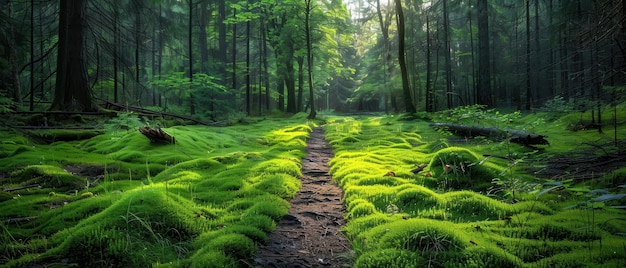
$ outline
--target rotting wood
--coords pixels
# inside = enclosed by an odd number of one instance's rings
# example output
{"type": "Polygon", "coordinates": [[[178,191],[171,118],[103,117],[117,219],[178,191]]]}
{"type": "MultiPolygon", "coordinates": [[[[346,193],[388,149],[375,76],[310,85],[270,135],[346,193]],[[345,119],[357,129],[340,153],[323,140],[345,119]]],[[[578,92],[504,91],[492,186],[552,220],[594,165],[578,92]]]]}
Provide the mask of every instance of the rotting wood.
{"type": "Polygon", "coordinates": [[[120,111],[125,111],[123,110],[132,111],[138,113],[142,115],[151,115],[164,117],[168,117],[186,120],[194,122],[198,124],[209,126],[214,126],[220,123],[218,122],[208,123],[200,120],[185,116],[164,112],[159,112],[146,109],[134,106],[118,104],[110,101],[106,101],[105,108],[120,111]]]}
{"type": "Polygon", "coordinates": [[[143,135],[150,139],[151,142],[157,142],[159,141],[168,143],[173,144],[175,144],[175,138],[161,129],[162,128],[152,128],[148,126],[142,126],[139,130],[143,135]]]}
{"type": "Polygon", "coordinates": [[[509,136],[509,141],[527,146],[538,145],[547,145],[550,143],[545,139],[546,136],[538,134],[522,131],[510,129],[504,130],[494,128],[478,126],[472,126],[449,123],[431,123],[430,126],[436,128],[446,129],[452,132],[472,137],[477,136],[483,136],[495,139],[503,139],[509,136]]]}
{"type": "Polygon", "coordinates": [[[95,126],[12,126],[12,127],[17,129],[36,130],[93,130],[98,128],[95,126]]]}
{"type": "Polygon", "coordinates": [[[32,188],[41,188],[41,185],[37,184],[33,184],[29,185],[23,186],[11,188],[4,188],[3,191],[8,192],[20,190],[32,188]]]}
{"type": "Polygon", "coordinates": [[[29,222],[38,218],[37,216],[28,216],[30,217],[14,218],[13,218],[5,220],[5,223],[8,224],[17,224],[27,222],[29,222]]]}

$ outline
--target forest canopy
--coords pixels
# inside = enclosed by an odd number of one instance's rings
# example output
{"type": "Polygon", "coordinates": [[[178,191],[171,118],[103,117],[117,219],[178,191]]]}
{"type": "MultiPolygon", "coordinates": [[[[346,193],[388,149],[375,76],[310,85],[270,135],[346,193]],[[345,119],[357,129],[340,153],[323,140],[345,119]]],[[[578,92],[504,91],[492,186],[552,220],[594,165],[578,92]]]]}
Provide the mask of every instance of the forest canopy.
{"type": "Polygon", "coordinates": [[[588,109],[621,102],[626,80],[626,4],[619,0],[586,1],[538,0],[467,1],[463,0],[413,1],[347,0],[215,1],[72,0],[68,1],[4,1],[0,13],[0,112],[30,110],[97,111],[106,101],[214,120],[231,115],[265,115],[276,111],[289,113],[322,111],[351,112],[375,111],[394,112],[435,111],[473,104],[525,110],[544,108],[546,103],[558,101],[571,104],[562,108],[588,109]]]}

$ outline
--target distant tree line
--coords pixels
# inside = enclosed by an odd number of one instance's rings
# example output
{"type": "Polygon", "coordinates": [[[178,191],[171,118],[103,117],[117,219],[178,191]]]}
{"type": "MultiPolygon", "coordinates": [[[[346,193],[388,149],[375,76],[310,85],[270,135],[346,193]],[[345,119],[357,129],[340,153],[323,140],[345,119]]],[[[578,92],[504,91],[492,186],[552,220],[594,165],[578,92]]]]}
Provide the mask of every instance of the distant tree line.
{"type": "Polygon", "coordinates": [[[621,99],[626,82],[626,0],[434,0],[305,0],[253,1],[197,0],[175,1],[121,0],[71,0],[63,1],[2,1],[0,14],[0,112],[18,109],[91,111],[104,101],[140,106],[213,119],[230,114],[263,115],[275,110],[290,113],[307,111],[313,119],[318,109],[344,112],[369,111],[401,112],[433,111],[473,104],[520,109],[534,109],[555,98],[586,100],[587,105],[599,106],[621,99]]]}

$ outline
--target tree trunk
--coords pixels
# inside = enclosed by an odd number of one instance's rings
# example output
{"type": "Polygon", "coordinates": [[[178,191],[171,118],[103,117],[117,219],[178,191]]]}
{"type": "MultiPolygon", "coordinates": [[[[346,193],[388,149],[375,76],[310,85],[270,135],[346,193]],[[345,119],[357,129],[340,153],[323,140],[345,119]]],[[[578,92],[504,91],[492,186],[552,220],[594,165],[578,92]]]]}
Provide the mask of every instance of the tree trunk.
{"type": "MultiPolygon", "coordinates": [[[[189,82],[190,82],[193,82],[193,25],[193,0],[189,0],[189,8],[188,33],[189,65],[189,82]]],[[[190,93],[189,98],[190,115],[195,115],[195,101],[193,92],[192,88],[189,88],[190,93]]],[[[191,87],[191,83],[190,83],[190,87],[191,87]]]]}
{"type": "Polygon", "coordinates": [[[296,57],[296,59],[298,66],[298,80],[297,99],[296,103],[297,105],[296,110],[300,112],[301,111],[303,111],[303,104],[304,72],[304,57],[300,56],[296,57]]]}
{"type": "Polygon", "coordinates": [[[310,112],[307,118],[310,119],[316,119],[316,113],[314,93],[313,88],[312,65],[313,58],[312,55],[311,32],[310,29],[310,18],[312,7],[312,0],[305,0],[306,7],[305,22],[306,48],[307,47],[307,68],[309,87],[309,94],[310,112]]]}
{"type": "Polygon", "coordinates": [[[250,20],[249,18],[246,22],[246,72],[245,76],[246,82],[246,91],[245,98],[246,108],[245,106],[246,113],[249,117],[251,114],[251,82],[250,71],[251,73],[250,64],[250,54],[251,30],[250,32],[251,24],[250,20]]]}
{"type": "Polygon", "coordinates": [[[385,113],[388,113],[388,106],[387,95],[389,91],[387,87],[387,76],[389,76],[389,71],[390,69],[389,64],[389,60],[391,57],[389,50],[389,35],[388,30],[389,26],[389,22],[384,20],[382,14],[382,10],[380,0],[377,0],[376,3],[377,9],[377,13],[381,30],[383,37],[383,45],[384,49],[382,57],[383,59],[383,82],[382,99],[385,111],[385,113]]]}
{"type": "MultiPolygon", "coordinates": [[[[236,79],[237,69],[236,63],[237,47],[236,45],[237,41],[237,23],[235,22],[232,27],[232,57],[231,61],[232,69],[232,88],[233,90],[237,90],[237,83],[236,79]]],[[[233,7],[233,18],[236,22],[237,14],[237,9],[233,7]]]]}
{"type": "Polygon", "coordinates": [[[219,0],[218,3],[218,44],[219,54],[218,58],[219,58],[220,65],[219,69],[222,76],[224,82],[226,78],[226,68],[225,68],[227,60],[227,54],[226,31],[226,26],[225,22],[226,18],[226,7],[225,0],[219,0]]]}
{"type": "Polygon", "coordinates": [[[530,34],[530,0],[526,0],[526,99],[525,110],[531,110],[532,95],[531,80],[531,49],[530,45],[531,41],[530,34]]]}
{"type": "Polygon", "coordinates": [[[93,111],[95,108],[92,102],[92,95],[88,83],[87,75],[83,60],[83,48],[84,34],[83,30],[84,12],[84,1],[80,0],[69,0],[65,1],[61,1],[60,7],[59,26],[59,43],[57,65],[57,83],[55,91],[55,96],[50,110],[77,111],[93,111]]]}
{"type": "Polygon", "coordinates": [[[200,10],[199,8],[200,15],[198,37],[198,44],[200,55],[200,72],[204,74],[208,74],[208,64],[209,60],[207,38],[207,27],[206,22],[211,20],[209,17],[211,12],[207,12],[208,6],[208,0],[203,0],[200,4],[200,10]]]}
{"type": "Polygon", "coordinates": [[[431,79],[431,40],[430,33],[429,16],[426,16],[426,71],[425,100],[426,112],[433,112],[432,98],[431,79]]]}
{"type": "Polygon", "coordinates": [[[398,55],[401,72],[402,81],[403,99],[404,97],[405,111],[408,113],[415,113],[416,109],[412,101],[411,91],[410,89],[407,70],[406,64],[405,53],[405,27],[403,10],[401,0],[395,0],[396,5],[398,30],[398,55]]]}
{"type": "Polygon", "coordinates": [[[478,90],[478,94],[477,103],[485,105],[492,106],[490,74],[490,59],[489,38],[488,15],[488,5],[487,0],[478,0],[478,40],[479,63],[478,90]]]}
{"type": "Polygon", "coordinates": [[[449,18],[447,6],[447,0],[443,0],[443,8],[444,26],[443,24],[444,30],[444,46],[445,68],[446,82],[447,108],[450,109],[452,108],[452,79],[451,64],[450,45],[449,22],[449,18]]]}
{"type": "Polygon", "coordinates": [[[541,135],[512,129],[502,130],[495,128],[476,126],[471,126],[458,124],[444,123],[431,123],[430,126],[436,128],[442,128],[461,135],[470,136],[468,137],[483,136],[498,140],[508,137],[509,141],[528,146],[529,145],[545,145],[549,144],[544,135],[541,135]]]}

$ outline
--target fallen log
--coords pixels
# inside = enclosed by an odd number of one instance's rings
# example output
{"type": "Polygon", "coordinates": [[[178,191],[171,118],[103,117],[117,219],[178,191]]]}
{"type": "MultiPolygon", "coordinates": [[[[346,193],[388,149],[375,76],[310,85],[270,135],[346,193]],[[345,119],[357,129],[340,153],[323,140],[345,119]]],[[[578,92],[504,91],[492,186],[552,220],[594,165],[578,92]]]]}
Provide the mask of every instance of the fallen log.
{"type": "Polygon", "coordinates": [[[431,123],[430,126],[436,128],[445,129],[458,134],[469,136],[469,137],[482,136],[488,137],[494,139],[504,139],[508,137],[510,142],[521,144],[525,146],[540,145],[547,145],[550,143],[545,139],[546,136],[528,132],[510,129],[504,130],[494,128],[478,126],[472,126],[449,123],[431,123]]]}
{"type": "Polygon", "coordinates": [[[181,115],[171,113],[163,112],[159,112],[146,109],[134,106],[118,104],[110,101],[106,101],[105,108],[120,111],[132,111],[142,115],[155,116],[175,118],[194,122],[198,124],[209,126],[213,126],[219,123],[216,122],[212,123],[208,123],[197,119],[181,115]]]}
{"type": "Polygon", "coordinates": [[[6,225],[7,224],[20,224],[25,222],[29,222],[38,218],[38,216],[29,216],[31,217],[14,218],[8,219],[4,221],[6,225]]]}
{"type": "Polygon", "coordinates": [[[8,192],[20,190],[32,188],[41,188],[41,185],[37,184],[33,184],[29,185],[23,186],[11,188],[4,188],[3,191],[8,192]]]}
{"type": "Polygon", "coordinates": [[[151,142],[157,142],[159,141],[168,143],[173,144],[175,144],[175,138],[161,129],[162,128],[152,128],[148,126],[142,126],[139,130],[143,135],[150,139],[151,142]]]}

